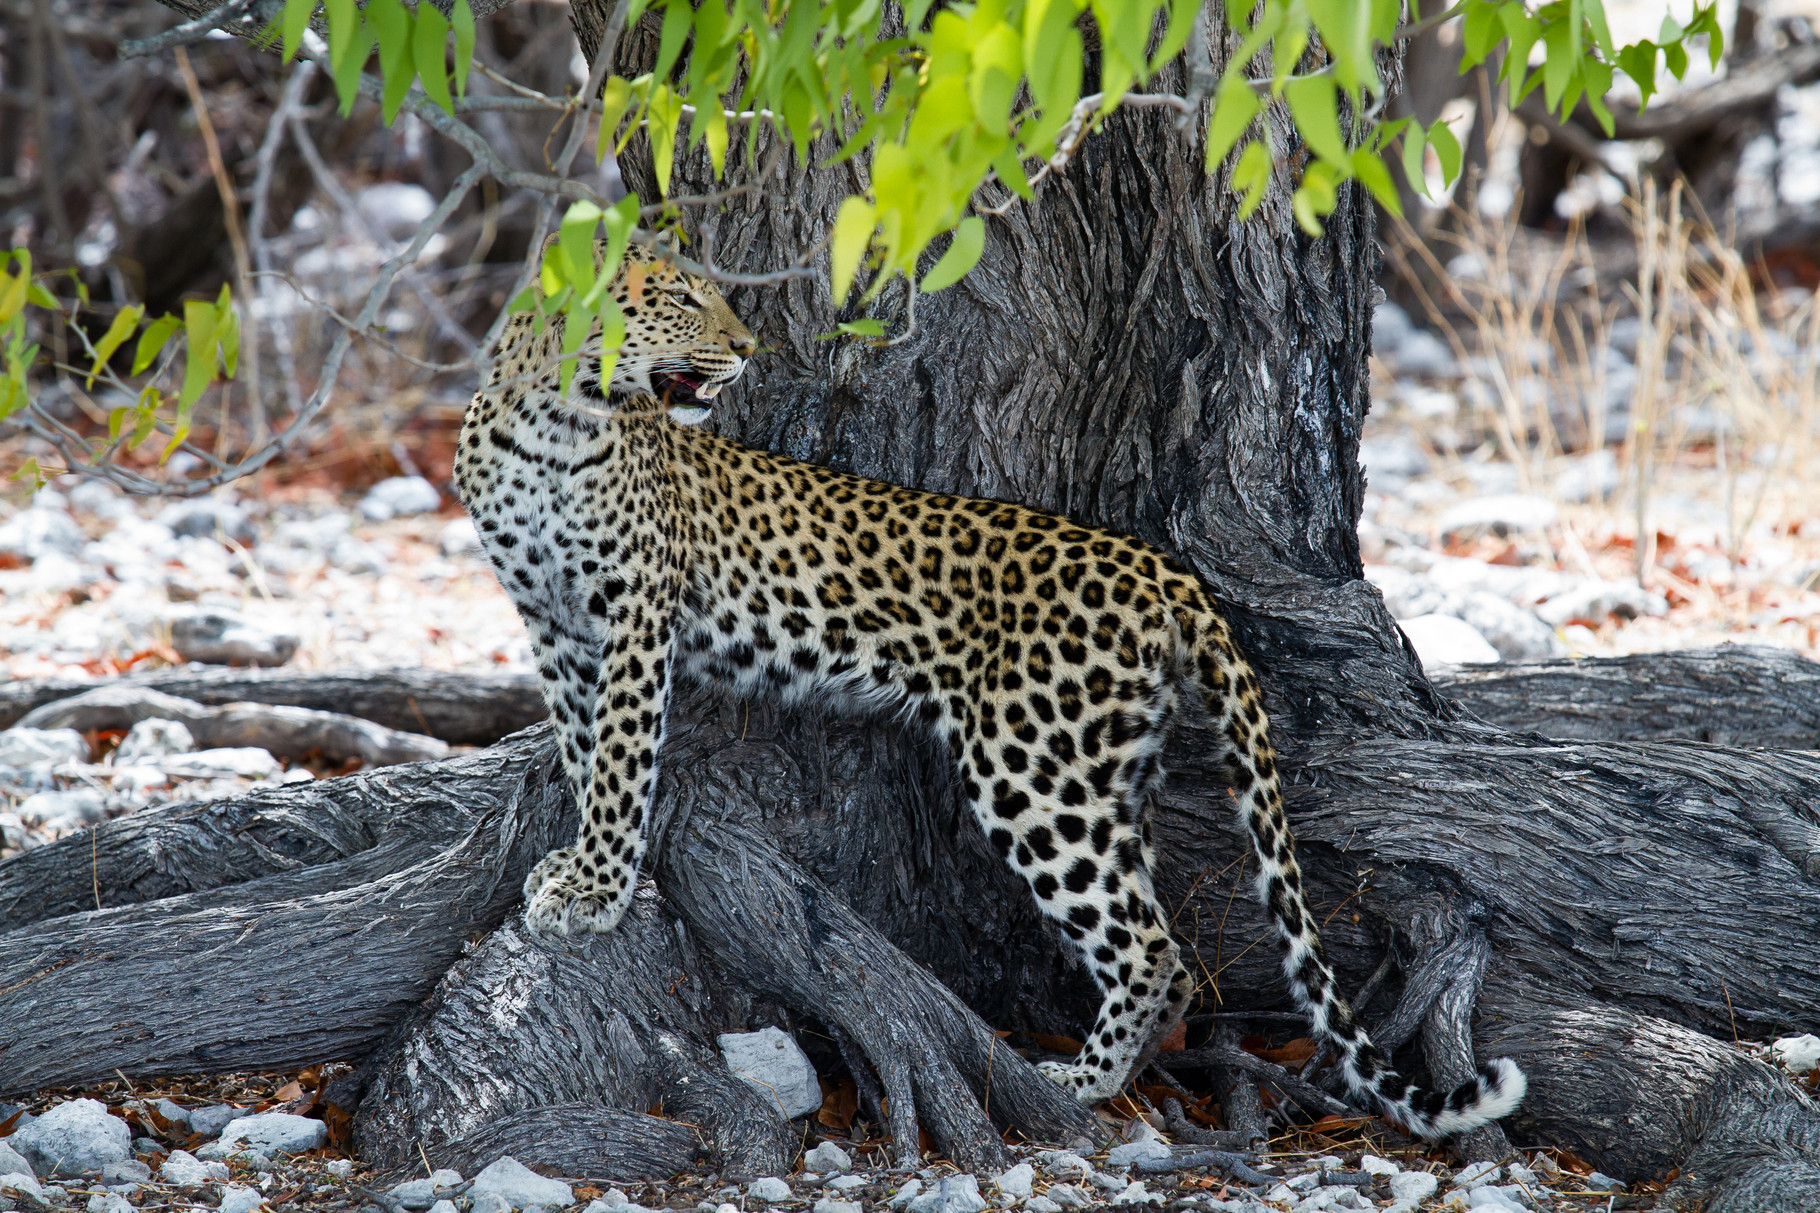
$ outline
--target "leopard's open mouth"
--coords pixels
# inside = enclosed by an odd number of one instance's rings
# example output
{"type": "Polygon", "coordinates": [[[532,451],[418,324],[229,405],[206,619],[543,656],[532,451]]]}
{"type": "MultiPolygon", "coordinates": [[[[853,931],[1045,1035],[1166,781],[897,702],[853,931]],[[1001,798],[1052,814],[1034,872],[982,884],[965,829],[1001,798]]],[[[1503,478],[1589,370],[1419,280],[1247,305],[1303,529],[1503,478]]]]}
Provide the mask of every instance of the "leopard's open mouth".
{"type": "Polygon", "coordinates": [[[704,379],[684,374],[657,373],[652,376],[653,389],[660,401],[672,408],[683,407],[710,408],[714,399],[725,385],[722,381],[704,379]]]}

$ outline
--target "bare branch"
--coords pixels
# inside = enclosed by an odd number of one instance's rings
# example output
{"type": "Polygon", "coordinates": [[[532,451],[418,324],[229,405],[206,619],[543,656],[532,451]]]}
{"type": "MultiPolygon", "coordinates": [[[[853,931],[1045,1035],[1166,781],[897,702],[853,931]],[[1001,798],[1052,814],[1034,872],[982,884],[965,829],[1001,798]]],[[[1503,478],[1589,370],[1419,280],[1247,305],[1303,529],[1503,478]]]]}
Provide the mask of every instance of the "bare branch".
{"type": "Polygon", "coordinates": [[[228,0],[224,4],[202,15],[157,35],[142,39],[126,39],[119,44],[119,54],[122,59],[145,57],[204,39],[216,29],[251,18],[248,24],[256,28],[263,28],[283,5],[269,0],[228,0]]]}

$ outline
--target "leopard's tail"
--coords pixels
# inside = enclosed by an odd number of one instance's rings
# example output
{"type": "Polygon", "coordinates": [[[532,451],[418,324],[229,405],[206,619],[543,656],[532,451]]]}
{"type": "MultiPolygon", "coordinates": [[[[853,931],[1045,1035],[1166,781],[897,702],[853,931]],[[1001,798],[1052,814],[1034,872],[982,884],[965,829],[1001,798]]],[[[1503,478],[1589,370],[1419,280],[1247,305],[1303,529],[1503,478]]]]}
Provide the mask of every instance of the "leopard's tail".
{"type": "Polygon", "coordinates": [[[1333,1048],[1349,1089],[1385,1116],[1418,1137],[1434,1140],[1501,1118],[1519,1106],[1526,1091],[1526,1077],[1513,1061],[1501,1058],[1481,1065],[1478,1075],[1449,1091],[1424,1090],[1396,1072],[1385,1055],[1374,1045],[1335,984],[1334,974],[1324,958],[1317,923],[1306,902],[1257,679],[1232,642],[1223,620],[1207,611],[1186,619],[1178,610],[1184,661],[1204,696],[1208,713],[1229,741],[1228,767],[1236,808],[1259,860],[1257,895],[1267,909],[1283,950],[1283,968],[1296,1004],[1309,1018],[1315,1037],[1333,1048]]]}

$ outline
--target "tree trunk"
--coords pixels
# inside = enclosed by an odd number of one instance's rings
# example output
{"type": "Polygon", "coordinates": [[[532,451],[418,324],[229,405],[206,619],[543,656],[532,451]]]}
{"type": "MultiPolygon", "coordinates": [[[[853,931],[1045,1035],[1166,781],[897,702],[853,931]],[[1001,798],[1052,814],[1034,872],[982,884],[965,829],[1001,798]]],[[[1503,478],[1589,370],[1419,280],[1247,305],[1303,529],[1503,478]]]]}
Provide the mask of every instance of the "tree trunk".
{"type": "MultiPolygon", "coordinates": [[[[1219,181],[1202,176],[1197,139],[1150,110],[1116,113],[1034,203],[990,220],[982,264],[959,285],[918,302],[915,333],[891,348],[815,340],[842,319],[821,277],[732,297],[769,349],[714,422],[747,443],[920,488],[1022,501],[1147,538],[1189,562],[1219,597],[1264,681],[1309,886],[1343,988],[1357,989],[1389,956],[1396,974],[1362,1010],[1412,1073],[1443,1077],[1505,1052],[1529,1069],[1532,1096],[1510,1129],[1521,1142],[1563,1143],[1627,1180],[1683,1169],[1676,1198],[1726,1209],[1792,1209],[1815,1171],[1816,1116],[1788,1079],[1727,1041],[1820,1026],[1820,893],[1807,867],[1820,848],[1820,760],[1801,754],[1634,740],[1544,741],[1548,720],[1506,733],[1431,684],[1362,572],[1356,538],[1374,248],[1371,206],[1349,189],[1318,240],[1294,226],[1285,178],[1246,225],[1219,181]]],[[[359,1079],[340,1088],[363,1157],[391,1167],[417,1142],[439,1163],[509,1151],[580,1174],[633,1177],[704,1159],[731,1173],[776,1169],[800,1135],[727,1078],[713,1035],[772,1023],[799,1029],[824,1076],[847,1072],[902,1158],[916,1155],[918,1126],[962,1166],[991,1167],[1003,1157],[1000,1130],[1064,1141],[1096,1125],[988,1027],[1077,1034],[1092,1007],[1086,981],[961,809],[944,760],[899,723],[823,719],[693,692],[674,701],[645,892],[618,933],[582,941],[532,939],[514,926],[523,872],[571,827],[572,806],[541,731],[466,758],[126,819],[0,864],[0,1020],[27,1028],[0,1046],[0,1083],[11,1089],[80,1082],[92,1075],[363,1059],[359,1079]],[[333,831],[312,832],[305,805],[332,811],[333,831]],[[540,1156],[538,1117],[563,1127],[540,1156]]],[[[1170,781],[1154,804],[1158,883],[1200,990],[1198,1010],[1252,1013],[1275,1025],[1289,1002],[1249,882],[1210,738],[1184,725],[1169,748],[1170,781]]],[[[814,241],[863,170],[790,166],[767,193],[736,198],[691,235],[730,269],[773,269],[814,241]]],[[[1201,1017],[1177,1068],[1230,1083],[1247,1065],[1201,1017]]],[[[680,162],[678,190],[709,188],[704,156],[680,162]]],[[[650,18],[623,43],[629,69],[653,49],[650,18]]],[[[603,12],[589,0],[574,11],[589,56],[603,12]]],[[[893,287],[876,308],[897,332],[904,295],[893,287]]],[[[1636,678],[1584,680],[1638,702],[1636,678]]],[[[1256,1106],[1237,1095],[1233,1124],[1255,1125],[1256,1106]]],[[[623,171],[645,185],[635,143],[623,171]]]]}

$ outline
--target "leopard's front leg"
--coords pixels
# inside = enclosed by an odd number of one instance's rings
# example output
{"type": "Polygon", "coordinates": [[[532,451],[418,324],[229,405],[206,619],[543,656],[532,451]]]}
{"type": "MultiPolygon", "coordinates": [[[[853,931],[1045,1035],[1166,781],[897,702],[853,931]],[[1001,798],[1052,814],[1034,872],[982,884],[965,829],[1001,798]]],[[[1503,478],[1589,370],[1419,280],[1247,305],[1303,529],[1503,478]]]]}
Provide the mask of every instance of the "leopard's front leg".
{"type": "Polygon", "coordinates": [[[562,934],[612,931],[630,903],[645,846],[644,831],[656,786],[668,685],[671,638],[671,612],[640,605],[616,628],[602,667],[592,724],[593,750],[584,785],[576,789],[581,818],[576,846],[551,853],[532,870],[525,883],[527,925],[535,931],[562,934]]]}

